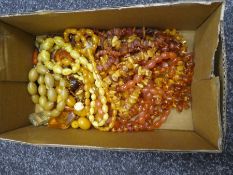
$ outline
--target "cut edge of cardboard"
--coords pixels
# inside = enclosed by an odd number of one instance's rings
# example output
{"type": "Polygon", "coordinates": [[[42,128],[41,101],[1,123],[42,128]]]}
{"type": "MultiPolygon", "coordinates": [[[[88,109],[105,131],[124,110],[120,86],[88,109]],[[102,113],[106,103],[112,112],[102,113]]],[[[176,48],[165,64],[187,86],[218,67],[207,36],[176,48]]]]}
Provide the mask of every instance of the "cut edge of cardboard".
{"type": "MultiPolygon", "coordinates": [[[[67,147],[79,148],[90,149],[107,149],[105,148],[104,148],[92,146],[85,147],[77,145],[68,145],[62,144],[64,145],[54,144],[40,144],[32,143],[34,145],[42,146],[46,146],[67,147]]],[[[132,151],[132,150],[137,151],[168,151],[169,153],[169,150],[157,149],[145,149],[147,150],[137,148],[136,150],[135,149],[121,148],[106,148],[109,150],[119,150],[117,149],[124,150],[128,150],[132,151]]],[[[222,151],[222,134],[221,129],[220,130],[221,138],[219,136],[218,150],[213,150],[213,152],[220,152],[222,151]]],[[[222,98],[225,99],[225,105],[226,103],[227,86],[227,82],[225,78],[223,81],[223,90],[225,89],[225,92],[222,93],[226,95],[222,98]]],[[[224,27],[220,26],[222,18],[220,18],[220,21],[218,25],[218,36],[222,37],[221,36],[224,31],[220,30],[224,27]]],[[[223,47],[223,58],[225,62],[225,39],[223,34],[223,38],[224,42],[222,43],[223,47]]],[[[221,119],[221,115],[218,116],[219,122],[219,128],[222,128],[221,127],[221,119]]],[[[194,150],[197,151],[204,152],[209,151],[207,152],[212,152],[211,150],[194,150]]],[[[129,7],[122,7],[122,9],[127,8],[132,8],[137,7],[139,6],[131,6],[129,7]]],[[[21,141],[15,141],[20,143],[25,143],[31,145],[31,143],[21,141]]],[[[181,3],[169,3],[165,5],[183,4],[181,3]]],[[[120,9],[116,7],[117,8],[107,8],[107,10],[116,9],[120,9]]],[[[78,11],[71,11],[67,12],[63,12],[65,13],[76,12],[80,12],[78,11]]],[[[1,139],[16,142],[13,140],[1,138],[1,139]]],[[[181,151],[183,150],[170,150],[172,152],[181,151]]],[[[184,4],[190,4],[190,2],[184,1],[184,4]]],[[[228,70],[227,69],[226,65],[225,63],[224,71],[228,70]]],[[[210,2],[206,5],[211,4],[215,2],[210,2]]],[[[212,73],[212,76],[209,78],[215,78],[212,73]]],[[[213,63],[215,58],[214,59],[214,55],[212,58],[213,63]]],[[[192,2],[195,4],[199,4],[200,3],[192,2]]],[[[219,45],[219,41],[215,44],[219,45]]],[[[106,10],[104,9],[97,9],[99,10],[106,10]]],[[[223,2],[221,1],[214,1],[217,2],[223,2]]],[[[51,13],[56,12],[57,14],[57,11],[54,11],[51,13]]],[[[215,53],[217,49],[216,47],[216,50],[213,52],[215,53]]],[[[226,116],[226,114],[222,114],[225,115],[223,116],[222,117],[226,116]]],[[[142,5],[144,6],[142,7],[148,7],[146,6],[142,5]]],[[[35,15],[35,13],[31,13],[34,15],[35,15]]],[[[219,96],[220,94],[218,93],[217,95],[219,96]]],[[[96,9],[93,9],[94,12],[96,9]]],[[[213,69],[213,65],[212,66],[212,71],[213,69]]],[[[217,105],[220,106],[220,104],[217,105]]],[[[162,5],[157,5],[160,6],[162,5]]],[[[27,15],[29,14],[24,14],[27,15]]],[[[11,15],[14,16],[16,15],[11,15]]],[[[8,16],[3,16],[6,17],[8,16]]]]}
{"type": "Polygon", "coordinates": [[[217,0],[207,1],[203,0],[197,1],[185,0],[181,0],[177,2],[162,2],[143,4],[134,4],[126,6],[105,7],[87,9],[83,8],[76,10],[61,10],[57,9],[51,10],[37,10],[32,12],[20,13],[8,14],[0,15],[0,17],[4,17],[19,16],[35,15],[35,14],[39,15],[55,13],[71,13],[86,12],[90,12],[98,10],[118,10],[130,8],[142,8],[149,7],[166,6],[184,4],[195,4],[206,5],[210,5],[216,3],[222,3],[225,1],[223,0],[217,0]]]}
{"type": "Polygon", "coordinates": [[[194,131],[175,131],[168,135],[169,131],[164,130],[147,132],[147,135],[144,135],[145,132],[132,133],[110,133],[100,132],[98,133],[93,129],[87,132],[83,131],[78,132],[73,129],[65,130],[53,129],[44,127],[36,128],[32,126],[29,126],[6,133],[0,135],[3,138],[12,141],[16,140],[20,142],[34,145],[46,145],[44,146],[56,145],[60,147],[66,147],[81,148],[83,147],[92,149],[97,148],[111,150],[117,149],[138,150],[143,150],[148,151],[152,150],[177,151],[190,151],[203,150],[201,151],[213,150],[218,152],[222,151],[218,149],[207,140],[194,131]],[[67,138],[71,137],[73,138],[67,142],[67,138]],[[172,142],[170,142],[170,138],[174,138],[172,142]],[[114,139],[117,143],[111,143],[114,139]],[[51,140],[49,139],[56,137],[56,138],[51,140]],[[154,137],[153,141],[150,137],[154,137]],[[95,136],[90,138],[89,136],[95,136]],[[186,140],[186,142],[182,141],[186,140]],[[111,137],[108,136],[111,135],[111,137]],[[134,137],[131,136],[134,135],[134,137]]]}
{"type": "MultiPolygon", "coordinates": [[[[132,152],[161,152],[161,151],[169,153],[193,153],[194,151],[195,150],[177,150],[159,149],[145,149],[121,148],[109,148],[94,146],[90,146],[74,145],[66,144],[68,145],[62,144],[45,144],[33,143],[16,140],[9,139],[5,138],[0,138],[0,142],[1,140],[3,141],[13,143],[26,145],[41,148],[45,147],[50,148],[56,147],[57,148],[77,149],[90,150],[109,151],[114,151],[123,152],[127,151],[132,152]]],[[[197,151],[196,149],[195,152],[202,153],[207,153],[205,152],[212,153],[221,153],[222,151],[223,150],[211,149],[213,150],[207,149],[198,149],[197,151]]]]}

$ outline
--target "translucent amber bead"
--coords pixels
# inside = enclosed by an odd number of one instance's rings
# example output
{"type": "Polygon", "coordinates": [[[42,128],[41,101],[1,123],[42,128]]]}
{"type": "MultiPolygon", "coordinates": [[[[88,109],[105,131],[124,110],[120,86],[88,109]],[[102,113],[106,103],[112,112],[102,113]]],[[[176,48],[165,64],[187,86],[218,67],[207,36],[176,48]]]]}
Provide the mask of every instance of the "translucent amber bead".
{"type": "Polygon", "coordinates": [[[74,113],[72,112],[63,112],[57,117],[53,117],[49,119],[48,124],[49,127],[54,128],[66,129],[70,126],[72,122],[75,118],[76,117],[74,113]]]}
{"type": "Polygon", "coordinates": [[[76,102],[75,98],[71,95],[69,95],[66,101],[66,105],[70,107],[73,107],[74,106],[76,102]]]}

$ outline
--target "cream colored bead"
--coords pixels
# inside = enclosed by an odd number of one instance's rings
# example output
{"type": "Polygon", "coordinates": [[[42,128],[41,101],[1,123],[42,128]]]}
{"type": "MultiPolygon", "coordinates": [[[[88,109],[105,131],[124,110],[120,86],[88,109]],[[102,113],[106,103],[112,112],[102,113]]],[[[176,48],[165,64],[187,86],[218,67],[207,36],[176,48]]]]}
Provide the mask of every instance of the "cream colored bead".
{"type": "Polygon", "coordinates": [[[97,79],[97,74],[94,72],[93,71],[93,76],[96,81],[97,79]]]}
{"type": "Polygon", "coordinates": [[[61,47],[63,47],[65,43],[64,42],[63,38],[58,36],[55,36],[54,39],[55,44],[61,47]]]}
{"type": "Polygon", "coordinates": [[[44,84],[41,84],[38,88],[38,92],[41,96],[45,96],[47,92],[46,87],[44,84]]]}
{"type": "Polygon", "coordinates": [[[54,88],[49,88],[47,92],[47,96],[49,101],[54,102],[57,100],[57,94],[54,88]]]}
{"type": "Polygon", "coordinates": [[[53,43],[54,45],[54,41],[53,38],[47,38],[47,40],[46,38],[44,42],[46,42],[52,45],[53,43]]]}
{"type": "Polygon", "coordinates": [[[40,46],[40,42],[39,44],[36,40],[35,43],[36,48],[39,48],[40,46]]]}
{"type": "Polygon", "coordinates": [[[91,123],[94,121],[94,115],[89,115],[89,117],[88,117],[91,123]]]}
{"type": "Polygon", "coordinates": [[[94,94],[92,94],[91,97],[92,100],[96,100],[96,95],[94,94]]]}
{"type": "Polygon", "coordinates": [[[56,109],[59,111],[63,111],[65,107],[65,103],[66,105],[65,101],[60,101],[57,105],[56,109]]]}
{"type": "Polygon", "coordinates": [[[55,117],[59,116],[61,112],[56,109],[55,109],[51,111],[51,117],[55,117]]]}
{"type": "Polygon", "coordinates": [[[46,101],[48,102],[44,105],[44,109],[47,111],[53,110],[51,109],[54,107],[54,103],[49,101],[46,101]]]}
{"type": "Polygon", "coordinates": [[[77,73],[78,72],[80,68],[80,64],[76,63],[74,64],[72,64],[72,71],[73,73],[77,73]]]}
{"type": "Polygon", "coordinates": [[[82,111],[80,110],[84,109],[84,106],[82,102],[78,102],[74,105],[74,109],[77,111],[82,111]]]}
{"type": "Polygon", "coordinates": [[[62,70],[62,74],[66,76],[72,74],[73,73],[71,69],[67,68],[65,68],[62,70]]]}
{"type": "Polygon", "coordinates": [[[42,62],[44,62],[44,63],[50,60],[50,55],[48,51],[44,50],[43,50],[39,53],[38,57],[40,54],[42,62]]]}
{"type": "Polygon", "coordinates": [[[44,107],[47,102],[47,98],[44,96],[40,96],[39,101],[40,106],[44,108],[44,107]]]}
{"type": "Polygon", "coordinates": [[[91,107],[95,107],[95,101],[91,101],[90,105],[91,107]]]}
{"type": "Polygon", "coordinates": [[[84,80],[83,76],[80,76],[76,74],[72,75],[74,76],[74,78],[79,80],[82,81],[84,80]]]}
{"type": "Polygon", "coordinates": [[[63,100],[66,100],[68,97],[69,93],[67,89],[62,89],[60,93],[61,96],[63,100]]]}
{"type": "Polygon", "coordinates": [[[103,87],[101,85],[101,81],[100,80],[96,80],[95,83],[96,87],[98,88],[103,87]]]}
{"type": "Polygon", "coordinates": [[[108,106],[105,104],[103,104],[102,109],[104,113],[107,113],[108,111],[108,106]]]}
{"type": "Polygon", "coordinates": [[[45,40],[47,36],[45,35],[38,35],[40,36],[36,36],[36,42],[41,43],[45,41],[43,40],[45,40]]]}
{"type": "Polygon", "coordinates": [[[63,79],[61,79],[59,85],[62,87],[66,87],[67,84],[65,80],[63,79]]]}
{"type": "Polygon", "coordinates": [[[61,75],[59,74],[53,74],[54,78],[56,81],[60,81],[61,79],[61,75]]]}
{"type": "Polygon", "coordinates": [[[42,75],[40,75],[38,79],[38,83],[40,84],[44,84],[44,76],[42,75]]]}
{"type": "Polygon", "coordinates": [[[52,48],[52,52],[55,51],[59,50],[61,47],[57,45],[56,45],[52,48]]]}
{"type": "Polygon", "coordinates": [[[80,63],[84,65],[84,66],[88,66],[86,65],[89,64],[86,58],[84,57],[79,57],[80,63]]]}
{"type": "Polygon", "coordinates": [[[45,40],[42,44],[41,43],[40,50],[50,50],[54,44],[54,42],[52,38],[48,38],[46,39],[45,40]]]}
{"type": "Polygon", "coordinates": [[[98,126],[103,126],[104,125],[106,121],[102,120],[98,123],[98,126]]]}
{"type": "Polygon", "coordinates": [[[95,93],[96,88],[95,87],[91,87],[89,90],[90,93],[93,94],[95,93]]]}
{"type": "Polygon", "coordinates": [[[98,127],[99,126],[98,122],[94,121],[93,120],[92,124],[94,127],[98,127]]]}
{"type": "Polygon", "coordinates": [[[80,95],[84,92],[81,88],[80,90],[79,90],[74,94],[78,96],[80,95]]]}
{"type": "Polygon", "coordinates": [[[35,68],[32,68],[29,72],[28,76],[29,80],[29,81],[34,82],[38,79],[39,75],[35,68]]]}
{"type": "Polygon", "coordinates": [[[71,45],[72,44],[65,43],[63,47],[66,51],[70,53],[73,49],[71,45]]]}
{"type": "Polygon", "coordinates": [[[90,108],[90,113],[91,115],[94,114],[94,110],[95,111],[93,107],[90,108]]]}
{"type": "Polygon", "coordinates": [[[62,67],[60,65],[56,64],[55,64],[53,68],[54,73],[58,74],[62,74],[62,67]]]}
{"type": "Polygon", "coordinates": [[[48,71],[48,69],[43,65],[37,65],[36,69],[38,73],[43,75],[47,73],[48,71]]]}
{"type": "Polygon", "coordinates": [[[57,103],[61,102],[62,100],[63,102],[63,99],[61,95],[58,95],[57,98],[57,103]]]}
{"type": "Polygon", "coordinates": [[[103,120],[105,121],[109,118],[109,114],[107,113],[106,112],[103,116],[103,120]]]}
{"type": "Polygon", "coordinates": [[[70,53],[70,54],[74,59],[78,59],[80,56],[80,55],[76,50],[72,50],[70,53]]]}
{"type": "Polygon", "coordinates": [[[42,62],[42,55],[39,53],[37,57],[38,62],[42,62]]]}
{"type": "Polygon", "coordinates": [[[32,98],[33,103],[38,104],[39,102],[39,95],[35,94],[37,95],[32,95],[31,100],[32,98]]]}
{"type": "Polygon", "coordinates": [[[80,56],[78,60],[77,58],[75,61],[75,63],[80,64],[80,56]]]}
{"type": "Polygon", "coordinates": [[[103,88],[99,88],[99,94],[102,96],[104,96],[105,92],[103,88]]]}
{"type": "Polygon", "coordinates": [[[57,85],[55,89],[58,94],[60,94],[62,90],[64,87],[58,86],[57,85]]]}
{"type": "Polygon", "coordinates": [[[107,100],[105,96],[102,96],[100,99],[102,104],[106,104],[107,102],[107,100]]]}
{"type": "Polygon", "coordinates": [[[55,64],[50,61],[46,61],[48,62],[45,62],[45,66],[50,70],[53,70],[54,65],[55,64]]]}
{"type": "Polygon", "coordinates": [[[50,73],[46,73],[45,77],[45,81],[46,87],[51,88],[54,86],[54,78],[50,73]]]}
{"type": "Polygon", "coordinates": [[[31,95],[33,95],[37,93],[37,87],[35,83],[31,82],[29,82],[27,87],[28,91],[31,95]]]}
{"type": "Polygon", "coordinates": [[[88,65],[87,63],[87,67],[89,71],[93,71],[93,65],[89,63],[88,65]]]}

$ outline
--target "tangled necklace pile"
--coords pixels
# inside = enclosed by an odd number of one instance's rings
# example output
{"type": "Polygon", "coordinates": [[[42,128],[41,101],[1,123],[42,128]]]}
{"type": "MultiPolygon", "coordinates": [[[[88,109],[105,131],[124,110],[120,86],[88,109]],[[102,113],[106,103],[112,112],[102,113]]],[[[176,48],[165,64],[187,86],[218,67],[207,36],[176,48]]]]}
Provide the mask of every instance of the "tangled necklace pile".
{"type": "Polygon", "coordinates": [[[33,62],[34,66],[29,73],[29,78],[28,91],[32,96],[32,101],[39,106],[44,113],[49,117],[48,126],[52,127],[54,126],[65,129],[71,125],[74,128],[88,129],[92,126],[102,131],[129,131],[152,130],[159,127],[167,118],[171,110],[175,108],[179,112],[190,107],[191,97],[191,85],[193,74],[194,63],[192,54],[187,52],[187,45],[181,34],[175,30],[155,31],[157,30],[143,28],[139,29],[135,28],[116,28],[109,30],[102,30],[80,29],[71,28],[64,31],[64,36],[38,36],[36,39],[36,49],[33,55],[33,62]]]}

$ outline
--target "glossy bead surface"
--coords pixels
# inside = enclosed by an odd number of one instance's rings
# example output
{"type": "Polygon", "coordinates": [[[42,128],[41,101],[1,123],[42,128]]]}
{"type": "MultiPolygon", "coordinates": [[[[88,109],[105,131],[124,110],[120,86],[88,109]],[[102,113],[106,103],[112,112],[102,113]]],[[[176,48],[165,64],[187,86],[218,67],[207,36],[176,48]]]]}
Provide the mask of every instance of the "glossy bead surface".
{"type": "Polygon", "coordinates": [[[78,120],[78,125],[81,129],[86,130],[90,129],[91,125],[90,121],[86,118],[84,117],[80,117],[78,120]]]}

